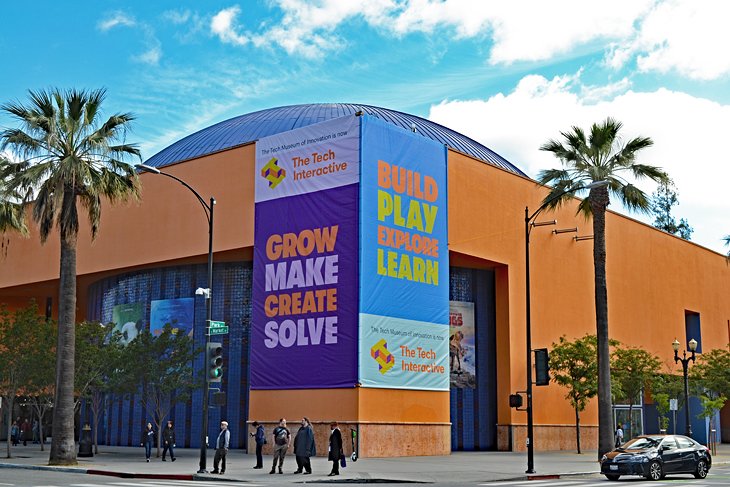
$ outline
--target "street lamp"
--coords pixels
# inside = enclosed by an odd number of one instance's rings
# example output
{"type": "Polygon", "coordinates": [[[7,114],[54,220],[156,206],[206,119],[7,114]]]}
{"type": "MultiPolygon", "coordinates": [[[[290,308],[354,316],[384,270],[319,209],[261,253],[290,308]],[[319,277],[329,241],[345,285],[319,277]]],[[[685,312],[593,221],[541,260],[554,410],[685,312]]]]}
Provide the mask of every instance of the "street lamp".
{"type": "Polygon", "coordinates": [[[684,384],[685,408],[685,417],[686,421],[685,430],[687,436],[692,437],[691,423],[690,418],[690,409],[688,389],[688,365],[690,361],[695,362],[696,357],[697,341],[692,339],[687,343],[692,356],[687,357],[687,351],[684,349],[682,358],[679,357],[678,353],[680,346],[679,342],[676,338],[672,344],[672,347],[674,351],[674,357],[675,363],[680,362],[682,363],[684,384]]]}
{"type": "Polygon", "coordinates": [[[533,227],[556,224],[556,221],[544,222],[535,222],[536,217],[553,202],[567,194],[586,189],[590,189],[607,185],[609,181],[596,181],[583,186],[569,188],[545,201],[534,213],[529,214],[529,208],[525,207],[525,264],[526,298],[526,337],[527,377],[526,392],[527,404],[525,409],[527,413],[527,452],[528,456],[526,473],[535,473],[534,464],[534,430],[532,396],[532,366],[531,319],[530,274],[530,234],[533,227]]]}
{"type": "MultiPolygon", "coordinates": [[[[160,171],[158,168],[142,164],[138,164],[134,167],[142,171],[154,174],[159,174],[174,179],[180,183],[193,193],[204,209],[208,223],[209,242],[208,249],[207,274],[207,289],[203,288],[196,289],[196,294],[203,295],[206,301],[206,346],[210,340],[210,336],[207,330],[212,319],[212,302],[211,295],[213,282],[213,223],[215,199],[211,196],[208,204],[197,191],[184,181],[171,174],[160,171]]],[[[209,406],[207,377],[204,373],[203,386],[202,425],[200,439],[200,451],[199,468],[198,473],[207,473],[207,460],[206,449],[207,445],[208,413],[209,406]]],[[[204,348],[204,354],[207,347],[204,348]]]]}

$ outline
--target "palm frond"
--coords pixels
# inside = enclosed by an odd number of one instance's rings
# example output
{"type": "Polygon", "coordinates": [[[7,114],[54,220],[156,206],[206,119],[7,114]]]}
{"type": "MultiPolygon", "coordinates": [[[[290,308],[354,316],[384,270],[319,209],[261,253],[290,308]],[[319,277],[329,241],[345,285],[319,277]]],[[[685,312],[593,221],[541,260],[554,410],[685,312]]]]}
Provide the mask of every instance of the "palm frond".
{"type": "Polygon", "coordinates": [[[637,187],[631,184],[625,184],[620,190],[618,194],[623,204],[629,209],[643,213],[648,213],[650,210],[650,201],[647,195],[637,187]]]}

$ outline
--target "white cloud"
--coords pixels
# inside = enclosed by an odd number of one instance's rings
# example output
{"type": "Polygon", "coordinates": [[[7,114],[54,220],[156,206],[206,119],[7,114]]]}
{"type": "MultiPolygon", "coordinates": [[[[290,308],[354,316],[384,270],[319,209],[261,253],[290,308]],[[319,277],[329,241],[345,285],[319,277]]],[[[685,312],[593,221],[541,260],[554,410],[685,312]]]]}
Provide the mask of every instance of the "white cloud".
{"type": "Polygon", "coordinates": [[[716,0],[671,0],[657,4],[642,21],[635,35],[618,46],[608,56],[609,65],[620,67],[635,56],[638,69],[645,72],[654,71],[665,73],[673,70],[682,75],[693,79],[704,80],[716,79],[730,72],[730,58],[727,54],[727,47],[730,43],[730,29],[727,29],[727,21],[730,16],[730,3],[716,0]]]}
{"type": "Polygon", "coordinates": [[[122,26],[131,27],[136,25],[136,22],[134,18],[121,11],[115,11],[108,15],[105,19],[101,21],[97,24],[97,28],[103,32],[105,32],[115,27],[122,26]]]}
{"type": "Polygon", "coordinates": [[[192,15],[190,10],[184,9],[186,10],[171,10],[163,12],[162,18],[174,24],[178,25],[187,23],[191,19],[192,15]]]}
{"type": "Polygon", "coordinates": [[[133,56],[133,60],[145,64],[154,65],[158,65],[162,55],[161,45],[157,45],[152,47],[146,51],[138,55],[133,56]]]}
{"type": "Polygon", "coordinates": [[[257,33],[239,34],[235,20],[241,9],[236,6],[218,12],[211,23],[211,31],[224,42],[241,45],[253,40],[257,47],[275,45],[292,55],[301,55],[308,58],[321,58],[328,52],[342,49],[356,40],[346,29],[347,25],[361,21],[382,33],[399,37],[415,33],[463,39],[468,38],[483,39],[489,50],[488,61],[494,65],[550,60],[573,53],[579,48],[605,50],[607,65],[618,69],[634,61],[641,71],[662,72],[673,71],[694,79],[715,79],[730,73],[730,58],[724,51],[730,43],[730,31],[725,25],[730,15],[730,3],[719,0],[615,0],[611,3],[585,0],[556,0],[551,2],[530,0],[488,1],[460,0],[373,0],[366,2],[331,0],[308,1],[300,0],[273,0],[283,15],[278,22],[265,26],[257,33]]]}
{"type": "MultiPolygon", "coordinates": [[[[726,127],[730,125],[730,106],[678,92],[661,89],[651,92],[625,91],[617,95],[612,86],[602,99],[586,98],[578,76],[555,77],[551,81],[535,74],[523,78],[512,92],[497,94],[485,100],[462,100],[446,101],[431,107],[430,119],[461,132],[481,142],[509,160],[533,177],[542,169],[559,167],[560,163],[550,154],[538,150],[550,138],[560,139],[560,133],[575,125],[585,128],[610,116],[624,122],[623,134],[626,138],[642,135],[651,137],[656,144],[639,155],[642,162],[663,167],[675,181],[679,190],[680,205],[674,211],[675,217],[685,217],[695,229],[693,241],[718,251],[725,252],[721,238],[728,233],[727,216],[730,212],[730,200],[724,197],[726,182],[730,180],[730,156],[725,149],[726,127]]],[[[638,183],[647,193],[655,189],[650,183],[638,183]]],[[[591,96],[601,91],[596,87],[591,87],[591,96]]],[[[616,201],[611,209],[621,210],[616,201]]]]}
{"type": "Polygon", "coordinates": [[[246,45],[250,40],[247,36],[238,34],[237,27],[236,18],[240,12],[240,9],[237,5],[220,11],[211,19],[210,27],[213,34],[219,37],[222,42],[238,45],[246,45]]]}

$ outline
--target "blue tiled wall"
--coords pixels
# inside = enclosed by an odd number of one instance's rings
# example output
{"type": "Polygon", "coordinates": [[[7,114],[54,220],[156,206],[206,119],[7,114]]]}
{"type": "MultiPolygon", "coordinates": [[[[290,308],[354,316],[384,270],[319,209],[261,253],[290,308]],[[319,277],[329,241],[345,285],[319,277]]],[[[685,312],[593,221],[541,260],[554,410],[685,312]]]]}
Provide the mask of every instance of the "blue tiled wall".
{"type": "Polygon", "coordinates": [[[450,300],[459,301],[474,302],[475,308],[476,352],[476,371],[477,387],[473,389],[452,388],[450,392],[452,432],[452,450],[496,450],[497,433],[496,429],[497,417],[496,388],[496,355],[495,346],[496,340],[494,271],[451,267],[450,272],[450,300]]]}
{"type": "MultiPolygon", "coordinates": [[[[233,446],[243,449],[247,439],[246,434],[248,375],[248,342],[251,311],[251,293],[252,271],[250,262],[214,264],[212,303],[212,316],[214,320],[225,321],[229,327],[229,334],[220,336],[224,345],[225,374],[221,389],[227,393],[226,405],[221,407],[210,406],[208,437],[217,435],[220,419],[227,419],[231,430],[233,446]]],[[[146,326],[149,326],[150,304],[152,300],[195,297],[194,341],[197,347],[204,347],[205,337],[203,332],[206,310],[205,298],[195,295],[195,289],[207,286],[207,265],[188,265],[145,270],[104,279],[89,287],[89,319],[110,322],[114,305],[140,302],[144,304],[146,326]]],[[[149,419],[136,398],[128,399],[110,395],[98,437],[105,443],[115,445],[138,445],[142,424],[149,419]]],[[[188,404],[178,403],[168,415],[175,421],[178,446],[199,447],[202,403],[202,392],[197,390],[188,404]]],[[[203,366],[202,354],[194,363],[196,374],[203,366]]]]}

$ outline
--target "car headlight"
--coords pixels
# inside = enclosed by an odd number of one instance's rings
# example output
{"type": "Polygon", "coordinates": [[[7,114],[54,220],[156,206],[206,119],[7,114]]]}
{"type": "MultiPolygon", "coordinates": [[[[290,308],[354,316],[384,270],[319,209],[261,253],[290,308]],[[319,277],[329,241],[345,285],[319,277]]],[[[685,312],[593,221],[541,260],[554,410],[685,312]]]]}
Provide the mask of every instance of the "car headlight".
{"type": "Polygon", "coordinates": [[[635,455],[629,459],[630,462],[637,463],[645,463],[649,461],[648,457],[644,455],[635,455]]]}

